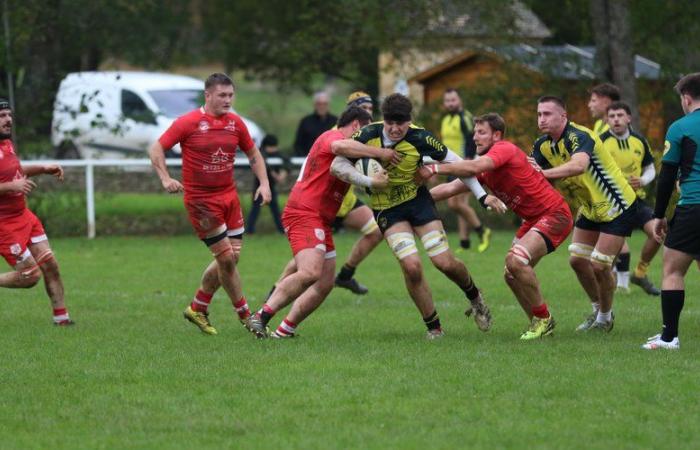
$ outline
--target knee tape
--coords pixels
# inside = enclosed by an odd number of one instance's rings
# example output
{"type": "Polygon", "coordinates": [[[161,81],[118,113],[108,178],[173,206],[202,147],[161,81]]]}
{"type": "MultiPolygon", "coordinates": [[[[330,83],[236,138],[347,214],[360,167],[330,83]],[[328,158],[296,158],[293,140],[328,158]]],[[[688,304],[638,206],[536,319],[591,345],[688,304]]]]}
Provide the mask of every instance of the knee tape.
{"type": "Polygon", "coordinates": [[[591,261],[605,266],[612,267],[613,262],[615,258],[615,255],[608,255],[601,253],[594,249],[590,256],[591,261]]]}
{"type": "Polygon", "coordinates": [[[414,237],[412,233],[404,232],[398,232],[387,236],[387,241],[392,251],[399,260],[404,258],[412,254],[417,253],[417,249],[414,237]]]}
{"type": "Polygon", "coordinates": [[[51,249],[47,249],[36,258],[37,265],[41,265],[46,263],[53,259],[54,259],[52,250],[51,249]]]}
{"type": "Polygon", "coordinates": [[[448,250],[449,248],[448,242],[444,231],[440,230],[435,230],[427,233],[420,238],[426,251],[430,257],[436,256],[448,250]]]}
{"type": "Polygon", "coordinates": [[[513,255],[516,260],[520,262],[524,265],[529,265],[531,260],[531,255],[527,249],[523,246],[518,244],[514,244],[508,252],[513,255]]]}
{"type": "Polygon", "coordinates": [[[37,274],[40,270],[38,263],[28,267],[21,271],[19,271],[19,275],[21,279],[25,279],[30,278],[37,274]]]}
{"type": "Polygon", "coordinates": [[[593,247],[589,245],[577,243],[573,242],[568,248],[569,253],[573,257],[577,257],[585,259],[591,259],[591,254],[593,251],[593,247]]]}
{"type": "Polygon", "coordinates": [[[238,261],[241,252],[242,246],[242,239],[237,238],[233,238],[229,240],[231,244],[231,245],[235,260],[238,261]]]}
{"type": "Polygon", "coordinates": [[[209,247],[214,257],[217,258],[221,256],[225,256],[234,252],[233,248],[231,244],[228,239],[224,239],[217,242],[213,244],[209,247]]]}
{"type": "Polygon", "coordinates": [[[378,225],[375,219],[372,217],[364,224],[360,230],[363,235],[368,235],[372,233],[376,230],[378,229],[378,225]]]}

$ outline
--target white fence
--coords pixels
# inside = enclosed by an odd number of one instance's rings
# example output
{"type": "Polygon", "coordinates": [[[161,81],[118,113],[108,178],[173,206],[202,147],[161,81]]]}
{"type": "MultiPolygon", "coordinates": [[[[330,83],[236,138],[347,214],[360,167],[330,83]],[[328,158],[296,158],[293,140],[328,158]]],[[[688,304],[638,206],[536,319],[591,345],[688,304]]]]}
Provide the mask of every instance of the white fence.
{"type": "MultiPolygon", "coordinates": [[[[56,164],[66,167],[84,167],[85,171],[86,207],[87,229],[87,236],[90,240],[96,236],[95,217],[95,194],[94,167],[141,167],[150,168],[151,164],[150,159],[78,159],[76,160],[32,160],[22,161],[22,165],[27,166],[35,165],[56,164]]],[[[283,158],[267,158],[266,162],[268,166],[279,166],[284,164],[283,158]]],[[[234,164],[237,167],[249,167],[249,161],[244,157],[240,158],[236,158],[234,164]]],[[[290,159],[290,164],[294,166],[301,166],[306,158],[300,157],[294,157],[290,159]]],[[[166,159],[166,165],[178,167],[182,165],[181,159],[166,159]]]]}

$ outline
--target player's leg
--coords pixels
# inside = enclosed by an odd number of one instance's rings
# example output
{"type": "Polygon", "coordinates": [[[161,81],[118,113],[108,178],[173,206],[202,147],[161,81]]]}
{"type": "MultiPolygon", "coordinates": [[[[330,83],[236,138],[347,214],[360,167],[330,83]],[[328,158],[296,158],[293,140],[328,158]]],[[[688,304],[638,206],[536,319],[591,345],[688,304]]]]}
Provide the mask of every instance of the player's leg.
{"type": "Polygon", "coordinates": [[[614,324],[614,317],[612,309],[614,292],[615,292],[615,278],[612,271],[612,265],[616,255],[619,253],[625,242],[625,237],[617,235],[601,232],[591,256],[591,263],[596,280],[599,292],[599,310],[595,322],[590,329],[597,329],[605,331],[611,331],[614,324]]]}
{"type": "Polygon", "coordinates": [[[52,305],[54,324],[61,326],[75,324],[70,318],[68,310],[65,303],[65,292],[58,264],[54,256],[48,241],[45,235],[41,236],[33,237],[29,249],[44,278],[45,289],[52,305]]]}
{"type": "Polygon", "coordinates": [[[347,259],[338,274],[335,280],[335,285],[341,287],[348,289],[357,294],[363,295],[367,293],[368,289],[354,278],[354,274],[357,267],[383,239],[382,234],[369,207],[363,205],[350,211],[344,218],[344,225],[348,228],[360,231],[363,236],[355,242],[347,259]]]}
{"type": "Polygon", "coordinates": [[[19,288],[30,288],[35,286],[41,278],[41,271],[28,248],[24,250],[16,252],[19,255],[14,255],[2,251],[2,255],[14,270],[0,274],[0,287],[16,289],[19,288]]]}
{"type": "Polygon", "coordinates": [[[568,248],[570,256],[569,261],[570,265],[574,271],[580,284],[586,293],[590,301],[592,312],[577,328],[578,331],[587,331],[595,321],[600,305],[598,285],[591,263],[591,255],[600,232],[588,229],[580,228],[581,219],[579,219],[573,232],[572,241],[568,248]]]}
{"type": "Polygon", "coordinates": [[[617,272],[616,281],[617,279],[616,288],[617,292],[624,294],[629,294],[630,292],[629,284],[630,278],[630,250],[626,239],[622,248],[616,259],[615,264],[616,274],[617,272]]]}
{"type": "Polygon", "coordinates": [[[296,329],[299,325],[305,319],[322,304],[332,289],[334,284],[335,264],[335,251],[326,254],[321,273],[320,278],[305,290],[293,303],[290,311],[285,318],[271,335],[274,338],[290,338],[295,336],[296,329]]]}
{"type": "Polygon", "coordinates": [[[657,296],[662,293],[652,282],[647,275],[648,268],[650,263],[657,253],[661,245],[653,238],[653,220],[647,220],[643,228],[647,238],[643,245],[639,261],[630,279],[632,283],[641,287],[647,294],[657,296]]]}

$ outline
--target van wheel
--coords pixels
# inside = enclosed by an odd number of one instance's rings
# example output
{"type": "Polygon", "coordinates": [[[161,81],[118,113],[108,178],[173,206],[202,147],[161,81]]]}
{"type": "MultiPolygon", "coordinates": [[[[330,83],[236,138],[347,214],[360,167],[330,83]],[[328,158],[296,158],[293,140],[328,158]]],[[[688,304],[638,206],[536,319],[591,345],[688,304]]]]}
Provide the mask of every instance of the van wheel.
{"type": "Polygon", "coordinates": [[[64,142],[56,149],[55,154],[56,159],[81,159],[81,156],[78,150],[72,142],[64,142]]]}

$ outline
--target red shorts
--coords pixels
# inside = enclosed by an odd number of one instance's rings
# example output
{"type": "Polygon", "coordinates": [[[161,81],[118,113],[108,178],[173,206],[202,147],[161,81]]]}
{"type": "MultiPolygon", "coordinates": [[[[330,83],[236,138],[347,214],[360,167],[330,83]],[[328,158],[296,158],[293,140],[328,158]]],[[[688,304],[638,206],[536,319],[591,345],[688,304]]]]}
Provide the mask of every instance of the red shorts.
{"type": "Polygon", "coordinates": [[[29,209],[25,209],[20,215],[9,218],[0,218],[0,253],[10,266],[14,267],[25,259],[30,255],[28,248],[29,243],[33,244],[48,240],[44,228],[40,221],[29,209]]]}
{"type": "Polygon", "coordinates": [[[553,247],[548,249],[550,252],[557,248],[560,244],[566,240],[573,227],[573,219],[569,208],[567,204],[563,203],[560,207],[549,211],[535,220],[525,221],[516,232],[516,238],[520,240],[528,231],[533,230],[538,232],[549,240],[548,247],[553,247]]]}
{"type": "Polygon", "coordinates": [[[187,211],[189,219],[200,239],[207,237],[212,237],[211,233],[222,225],[226,226],[227,235],[230,237],[239,235],[244,232],[244,221],[239,199],[236,190],[232,190],[224,193],[214,193],[205,197],[185,197],[184,204],[187,211]]]}
{"type": "Polygon", "coordinates": [[[283,224],[294,256],[302,250],[313,248],[323,251],[326,259],[334,258],[336,255],[332,234],[331,226],[323,220],[316,214],[310,212],[297,210],[289,208],[285,208],[282,219],[283,224]]]}

